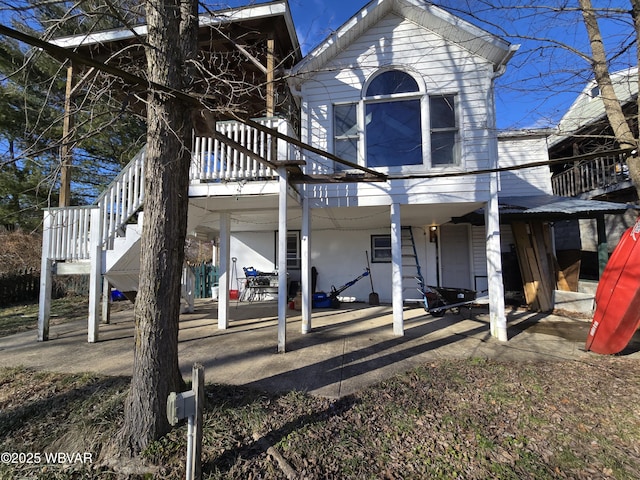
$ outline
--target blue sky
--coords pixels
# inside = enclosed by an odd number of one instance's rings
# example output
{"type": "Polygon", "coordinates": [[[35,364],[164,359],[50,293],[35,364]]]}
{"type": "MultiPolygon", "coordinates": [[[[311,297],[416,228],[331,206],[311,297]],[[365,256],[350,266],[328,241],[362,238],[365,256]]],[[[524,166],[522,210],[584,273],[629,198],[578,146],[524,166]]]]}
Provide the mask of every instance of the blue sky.
{"type": "MultiPolygon", "coordinates": [[[[555,126],[581,90],[592,77],[589,63],[575,55],[525,37],[544,37],[565,42],[583,51],[588,51],[584,29],[580,15],[569,8],[560,16],[542,11],[543,6],[538,2],[519,0],[439,0],[432,2],[514,44],[521,44],[520,49],[509,63],[506,73],[496,81],[497,124],[499,129],[510,129],[555,126]],[[508,8],[497,9],[492,6],[499,3],[508,8]],[[469,18],[468,10],[473,10],[476,18],[469,18]]],[[[367,4],[369,0],[288,0],[300,42],[305,54],[367,4]]],[[[628,44],[633,32],[629,18],[601,23],[606,46],[610,54],[619,50],[619,44],[628,44]]],[[[202,0],[214,9],[258,3],[269,0],[202,0]]],[[[634,46],[612,64],[612,72],[636,64],[634,46]]],[[[592,0],[595,8],[619,8],[628,12],[629,6],[628,0],[592,0]]],[[[549,0],[546,4],[554,5],[565,3],[570,7],[578,4],[578,0],[549,0]]],[[[5,7],[11,0],[0,0],[0,6],[5,7]]]]}
{"type": "MultiPolygon", "coordinates": [[[[496,89],[497,121],[499,129],[510,129],[555,126],[570,105],[592,76],[588,63],[574,54],[522,37],[543,37],[565,42],[588,53],[588,47],[581,16],[577,13],[567,12],[561,16],[529,9],[530,5],[538,2],[515,0],[502,0],[498,3],[517,7],[501,10],[481,6],[483,2],[479,0],[441,0],[433,3],[447,8],[474,24],[500,36],[511,43],[521,45],[520,49],[509,64],[506,73],[497,80],[496,89]],[[477,14],[477,18],[470,18],[462,13],[471,8],[477,14]]],[[[305,54],[367,4],[369,0],[288,0],[300,42],[305,54]]],[[[604,40],[611,52],[617,51],[617,44],[627,42],[632,30],[628,22],[612,21],[602,24],[604,40]]],[[[629,9],[628,0],[592,0],[595,8],[614,8],[629,9]]],[[[632,48],[629,53],[618,58],[612,70],[625,68],[634,63],[632,48]]],[[[231,0],[231,6],[244,5],[250,3],[245,0],[231,0]]],[[[569,5],[578,4],[572,0],[569,5]]],[[[548,1],[552,4],[560,2],[548,1]]]]}

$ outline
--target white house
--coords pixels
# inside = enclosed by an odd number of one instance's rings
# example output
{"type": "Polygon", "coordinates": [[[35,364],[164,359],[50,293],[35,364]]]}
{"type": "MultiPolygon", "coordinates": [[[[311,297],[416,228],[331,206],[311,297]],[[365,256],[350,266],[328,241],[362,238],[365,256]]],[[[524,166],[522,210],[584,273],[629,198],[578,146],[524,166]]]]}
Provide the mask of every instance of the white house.
{"type": "MultiPolygon", "coordinates": [[[[230,327],[229,290],[238,290],[237,277],[245,277],[243,268],[275,273],[270,284],[279,302],[278,350],[285,351],[288,294],[299,285],[302,301],[302,332],[312,332],[312,290],[328,292],[355,279],[369,268],[379,300],[393,305],[393,335],[403,335],[403,305],[420,300],[423,284],[488,291],[491,331],[498,340],[507,341],[501,251],[514,241],[510,230],[500,226],[499,198],[548,195],[552,192],[547,166],[497,172],[501,168],[548,160],[545,135],[516,133],[497,135],[495,118],[494,83],[518,48],[423,0],[372,0],[301,60],[297,55],[297,41],[286,0],[226,11],[223,19],[202,18],[201,25],[219,22],[236,25],[246,22],[279,32],[280,55],[293,60],[284,77],[276,77],[268,57],[249,62],[264,61],[267,84],[286,77],[282,95],[293,94],[295,108],[280,110],[267,100],[262,119],[218,122],[212,135],[198,133],[194,138],[188,230],[192,235],[217,238],[220,273],[218,325],[222,329],[230,327]],[[483,222],[464,221],[466,215],[482,210],[483,222]]],[[[142,194],[144,152],[140,153],[93,208],[50,209],[45,216],[40,322],[40,340],[47,339],[50,273],[91,272],[92,285],[88,341],[97,341],[101,277],[121,291],[136,291],[139,266],[139,222],[144,221],[142,194]]],[[[61,45],[93,53],[92,46],[136,38],[122,31],[104,34],[95,44],[83,37],[60,40],[61,45]]],[[[372,288],[367,278],[342,293],[351,299],[366,300],[372,288]]]]}

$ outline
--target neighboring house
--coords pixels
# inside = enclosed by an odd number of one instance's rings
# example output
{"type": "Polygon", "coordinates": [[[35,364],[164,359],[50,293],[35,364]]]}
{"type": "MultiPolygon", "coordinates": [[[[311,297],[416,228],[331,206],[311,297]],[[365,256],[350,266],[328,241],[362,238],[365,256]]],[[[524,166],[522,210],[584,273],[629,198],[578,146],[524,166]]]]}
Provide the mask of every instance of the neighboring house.
{"type": "MultiPolygon", "coordinates": [[[[555,195],[584,199],[606,200],[613,202],[638,204],[637,192],[629,177],[625,161],[625,153],[620,151],[605,113],[602,95],[596,81],[588,82],[561,120],[555,133],[549,137],[549,156],[551,160],[568,159],[567,161],[551,165],[553,190],[555,195]]],[[[595,219],[569,220],[556,222],[556,246],[559,259],[563,267],[580,273],[582,279],[598,280],[609,254],[616,245],[624,230],[634,224],[637,212],[629,210],[626,215],[600,216],[600,227],[595,219]]],[[[638,68],[634,67],[612,73],[611,78],[616,96],[632,126],[633,132],[637,135],[638,68]]]]}
{"type": "MultiPolygon", "coordinates": [[[[288,81],[297,109],[270,108],[268,94],[261,121],[217,122],[215,138],[200,132],[195,136],[189,198],[188,232],[199,238],[216,239],[220,274],[218,328],[229,328],[229,294],[244,287],[245,268],[274,273],[269,284],[279,299],[278,350],[285,351],[287,303],[301,289],[302,332],[312,329],[312,290],[328,292],[359,277],[370,262],[374,288],[381,301],[393,304],[393,334],[404,334],[404,305],[421,301],[420,284],[466,288],[488,292],[491,333],[500,340],[507,340],[502,267],[503,251],[510,252],[528,233],[501,225],[500,207],[517,222],[540,221],[549,211],[551,184],[545,165],[499,173],[497,169],[547,160],[546,132],[515,132],[498,136],[495,120],[494,83],[517,48],[427,2],[416,0],[376,0],[369,3],[288,71],[288,81]]],[[[54,262],[58,272],[92,271],[89,339],[96,342],[101,275],[120,291],[136,291],[139,266],[139,234],[144,200],[140,195],[143,151],[92,209],[50,209],[45,215],[40,339],[45,339],[48,322],[47,287],[54,262]]],[[[297,43],[286,1],[276,1],[226,12],[225,23],[247,22],[270,38],[274,28],[280,32],[280,55],[295,59],[297,43]]],[[[343,293],[343,300],[366,300],[372,285],[366,280],[355,283],[343,293]]],[[[66,46],[84,47],[85,38],[66,40],[66,46]]],[[[276,81],[272,71],[266,67],[267,83],[276,81]]],[[[100,48],[109,44],[109,33],[100,38],[100,48]]]]}

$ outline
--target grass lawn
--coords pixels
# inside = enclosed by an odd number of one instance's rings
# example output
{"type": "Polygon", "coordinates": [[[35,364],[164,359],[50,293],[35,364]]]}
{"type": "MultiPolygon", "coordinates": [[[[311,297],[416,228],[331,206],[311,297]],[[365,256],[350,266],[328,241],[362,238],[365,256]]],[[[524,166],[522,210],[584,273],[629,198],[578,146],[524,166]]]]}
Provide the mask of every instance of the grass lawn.
{"type": "MultiPolygon", "coordinates": [[[[7,307],[0,308],[0,337],[9,335],[23,331],[37,329],[38,313],[38,302],[18,304],[7,307]]],[[[87,319],[88,301],[85,296],[69,296],[58,299],[52,300],[51,307],[51,318],[50,322],[53,324],[82,319],[87,319]]]]}
{"type": "MultiPolygon", "coordinates": [[[[275,394],[239,386],[207,384],[203,444],[203,477],[209,479],[273,479],[288,478],[272,453],[276,451],[301,479],[561,479],[637,479],[640,465],[640,361],[625,356],[592,356],[585,361],[503,362],[478,358],[434,361],[339,400],[315,397],[302,392],[275,394]]],[[[106,377],[93,374],[66,374],[0,367],[0,452],[4,452],[0,468],[0,479],[60,479],[183,478],[186,449],[186,426],[180,426],[145,450],[143,457],[151,465],[146,476],[119,475],[109,463],[105,447],[119,430],[130,379],[125,377],[106,377]]],[[[36,326],[37,305],[0,309],[0,336],[36,326]]],[[[52,307],[58,322],[86,316],[86,301],[63,299],[52,307]]]]}

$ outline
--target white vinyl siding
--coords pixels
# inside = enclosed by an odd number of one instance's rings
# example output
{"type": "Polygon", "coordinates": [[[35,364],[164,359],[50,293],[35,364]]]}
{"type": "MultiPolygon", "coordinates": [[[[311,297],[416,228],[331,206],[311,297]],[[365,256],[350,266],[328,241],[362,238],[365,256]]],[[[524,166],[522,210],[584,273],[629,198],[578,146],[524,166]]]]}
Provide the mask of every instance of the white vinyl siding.
{"type": "MultiPolygon", "coordinates": [[[[551,175],[548,165],[500,172],[500,195],[504,197],[515,196],[532,196],[548,194],[553,194],[551,182],[551,175]]],[[[499,168],[523,165],[534,162],[545,162],[549,160],[546,138],[542,137],[527,138],[523,137],[499,137],[498,146],[499,168]]]]}
{"type": "MultiPolygon", "coordinates": [[[[459,163],[456,167],[447,166],[439,168],[470,170],[492,168],[490,142],[495,142],[495,133],[487,127],[491,117],[486,110],[493,105],[490,100],[492,68],[486,61],[453,44],[448,44],[440,37],[428,30],[391,13],[358,38],[311,79],[302,84],[303,109],[306,121],[303,125],[303,140],[318,147],[334,151],[334,131],[332,105],[356,102],[360,101],[366,82],[382,68],[404,69],[423,82],[424,94],[428,96],[449,95],[455,94],[458,115],[459,163]]],[[[445,201],[486,201],[490,185],[484,176],[466,176],[394,181],[387,185],[353,185],[348,188],[349,196],[358,197],[360,204],[390,202],[366,198],[412,194],[418,203],[443,201],[443,195],[453,195],[445,201]]],[[[325,185],[311,189],[329,202],[331,198],[344,197],[346,187],[337,185],[325,185]]],[[[327,173],[333,170],[333,163],[311,155],[307,172],[327,173]]],[[[407,166],[402,172],[420,174],[439,170],[430,166],[430,152],[424,164],[407,166]]],[[[429,142],[429,109],[427,104],[423,109],[423,141],[429,142]]]]}

